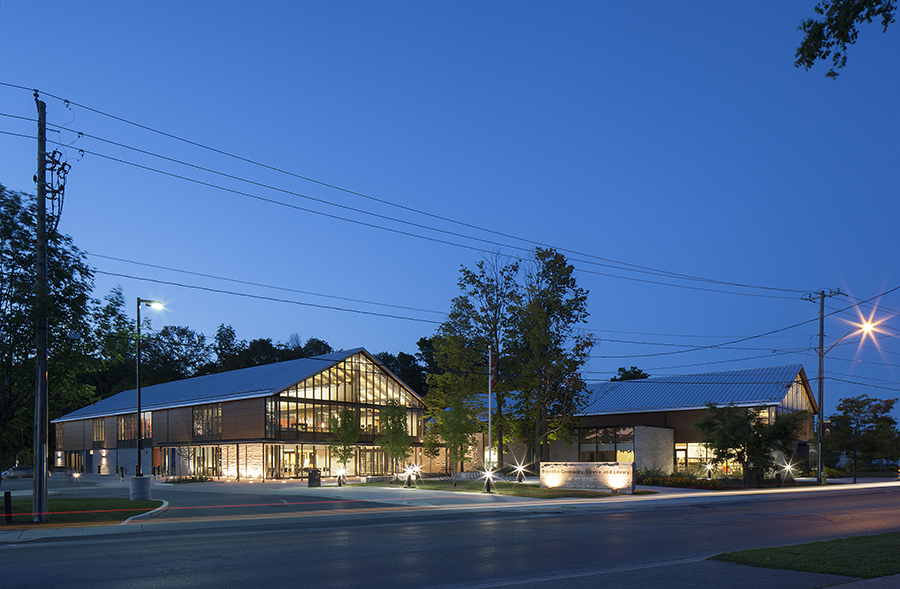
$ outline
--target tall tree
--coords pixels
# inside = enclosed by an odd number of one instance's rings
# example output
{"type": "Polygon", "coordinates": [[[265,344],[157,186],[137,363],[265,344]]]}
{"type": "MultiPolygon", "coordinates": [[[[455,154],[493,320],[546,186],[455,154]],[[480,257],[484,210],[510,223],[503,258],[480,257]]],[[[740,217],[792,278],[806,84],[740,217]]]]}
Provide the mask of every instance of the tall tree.
{"type": "Polygon", "coordinates": [[[836,452],[844,451],[852,464],[853,483],[857,482],[857,468],[859,463],[877,458],[896,458],[898,438],[897,421],[890,414],[898,399],[877,399],[863,395],[842,399],[836,407],[837,413],[830,415],[831,426],[825,440],[826,451],[830,450],[836,452]]]}
{"type": "Polygon", "coordinates": [[[491,258],[478,262],[474,271],[461,266],[458,285],[462,293],[452,301],[448,320],[443,323],[431,341],[431,346],[419,347],[425,352],[431,350],[438,370],[428,378],[429,394],[429,407],[436,403],[435,410],[440,411],[449,406],[448,398],[457,396],[462,399],[462,407],[472,412],[473,416],[484,418],[489,374],[489,347],[494,353],[495,378],[492,389],[494,400],[492,421],[496,426],[496,440],[498,444],[498,466],[502,466],[506,399],[516,385],[516,374],[508,349],[508,339],[513,330],[514,320],[512,309],[520,303],[521,288],[518,283],[519,263],[503,259],[498,253],[491,258]]]}
{"type": "Polygon", "coordinates": [[[574,416],[584,403],[587,388],[580,374],[594,344],[593,335],[578,332],[577,328],[586,321],[588,292],[577,285],[573,266],[568,263],[563,255],[551,249],[537,248],[534,255],[534,264],[527,273],[523,295],[518,305],[511,310],[516,322],[510,327],[511,356],[515,361],[518,370],[516,402],[519,419],[532,431],[528,442],[535,464],[548,458],[550,441],[556,439],[568,439],[575,424],[574,416]]]}
{"type": "Polygon", "coordinates": [[[703,442],[713,454],[713,463],[720,464],[727,461],[740,463],[743,473],[743,483],[745,487],[749,485],[751,471],[764,473],[775,468],[776,452],[789,456],[799,433],[810,416],[805,412],[779,414],[771,424],[769,420],[769,411],[767,407],[745,408],[732,405],[721,406],[707,403],[707,415],[692,427],[699,432],[703,442]]]}
{"type": "Polygon", "coordinates": [[[857,24],[870,23],[874,20],[880,18],[884,32],[893,21],[896,8],[896,0],[826,0],[817,4],[814,10],[822,19],[804,19],[798,28],[806,34],[796,52],[795,67],[803,67],[808,71],[818,59],[826,60],[831,56],[832,66],[825,75],[833,79],[839,74],[834,70],[844,68],[847,60],[847,46],[855,43],[858,36],[857,24]]]}
{"type": "Polygon", "coordinates": [[[418,394],[422,395],[427,376],[425,369],[419,362],[416,356],[401,351],[395,355],[388,352],[383,352],[375,354],[375,358],[418,394]]]}
{"type": "Polygon", "coordinates": [[[93,326],[88,337],[95,352],[96,365],[93,370],[80,375],[81,381],[94,387],[99,397],[104,398],[116,393],[133,388],[135,384],[135,357],[136,327],[133,319],[129,318],[126,313],[124,296],[121,286],[112,289],[101,304],[97,305],[93,312],[92,321],[93,326]]]}
{"type": "MultiPolygon", "coordinates": [[[[35,384],[35,317],[34,313],[35,279],[36,198],[32,195],[10,191],[0,184],[0,324],[0,461],[6,460],[7,453],[29,446],[32,433],[35,384]]],[[[95,303],[90,296],[93,286],[93,271],[87,263],[85,254],[76,248],[72,239],[53,230],[48,230],[47,274],[49,291],[48,311],[48,377],[50,418],[96,400],[92,387],[78,381],[77,376],[91,360],[93,354],[85,338],[90,331],[91,312],[95,303]]]]}
{"type": "Polygon", "coordinates": [[[165,326],[159,332],[148,338],[146,345],[146,353],[142,352],[142,386],[146,386],[189,378],[198,374],[199,370],[209,363],[211,355],[210,347],[207,343],[205,335],[183,326],[165,326]]]}
{"type": "Polygon", "coordinates": [[[313,357],[330,353],[334,351],[332,347],[325,341],[320,339],[311,337],[305,343],[303,349],[303,357],[313,357]]]}

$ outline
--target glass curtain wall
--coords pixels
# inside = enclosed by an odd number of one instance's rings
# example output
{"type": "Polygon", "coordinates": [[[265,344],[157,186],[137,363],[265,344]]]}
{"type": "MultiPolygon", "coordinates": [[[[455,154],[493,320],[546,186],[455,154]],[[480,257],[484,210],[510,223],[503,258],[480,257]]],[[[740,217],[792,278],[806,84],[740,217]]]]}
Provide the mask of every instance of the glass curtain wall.
{"type": "Polygon", "coordinates": [[[349,409],[354,412],[362,432],[356,456],[347,466],[348,474],[355,475],[383,474],[386,467],[383,451],[378,446],[369,446],[381,432],[381,408],[392,399],[407,409],[407,429],[414,442],[421,442],[424,434],[424,405],[395,379],[361,352],[281,392],[266,401],[266,438],[284,443],[267,451],[266,470],[274,478],[305,477],[311,467],[320,469],[323,475],[334,475],[341,466],[329,455],[328,442],[333,436],[330,425],[331,419],[338,418],[342,410],[349,409]]]}
{"type": "Polygon", "coordinates": [[[266,404],[267,437],[284,440],[324,440],[331,435],[330,420],[338,417],[342,409],[349,408],[355,412],[364,435],[374,436],[381,432],[380,410],[390,399],[407,408],[407,422],[409,434],[418,442],[423,434],[424,407],[420,401],[363,354],[358,354],[281,392],[266,404]]]}
{"type": "Polygon", "coordinates": [[[634,427],[604,427],[602,428],[583,428],[579,430],[579,460],[583,462],[634,462],[634,427]]]}

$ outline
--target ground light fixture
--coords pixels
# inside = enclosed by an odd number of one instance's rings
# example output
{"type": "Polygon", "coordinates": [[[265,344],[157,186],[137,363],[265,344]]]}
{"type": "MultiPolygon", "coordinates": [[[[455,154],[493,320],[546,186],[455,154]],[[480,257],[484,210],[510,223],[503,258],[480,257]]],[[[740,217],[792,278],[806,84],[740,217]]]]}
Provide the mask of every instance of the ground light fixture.
{"type": "Polygon", "coordinates": [[[528,464],[524,464],[517,461],[515,467],[513,467],[516,477],[516,482],[521,483],[525,483],[525,472],[528,472],[527,469],[528,464]]]}
{"type": "Polygon", "coordinates": [[[484,490],[483,492],[488,493],[492,493],[492,486],[494,474],[494,471],[486,468],[484,472],[483,477],[485,481],[484,490]]]}
{"type": "Polygon", "coordinates": [[[411,465],[407,465],[404,470],[405,480],[406,478],[405,487],[408,488],[412,488],[414,480],[418,479],[421,468],[418,464],[411,465]]]}
{"type": "Polygon", "coordinates": [[[339,487],[344,485],[344,478],[347,472],[347,468],[340,468],[336,471],[337,477],[337,484],[339,487]]]}
{"type": "Polygon", "coordinates": [[[135,475],[131,480],[131,500],[150,500],[150,478],[144,479],[142,469],[143,427],[141,400],[141,355],[140,351],[141,339],[141,307],[146,306],[158,311],[164,308],[163,302],[155,300],[145,299],[138,297],[136,306],[137,312],[136,372],[136,389],[137,405],[136,409],[137,425],[137,458],[135,475]]]}

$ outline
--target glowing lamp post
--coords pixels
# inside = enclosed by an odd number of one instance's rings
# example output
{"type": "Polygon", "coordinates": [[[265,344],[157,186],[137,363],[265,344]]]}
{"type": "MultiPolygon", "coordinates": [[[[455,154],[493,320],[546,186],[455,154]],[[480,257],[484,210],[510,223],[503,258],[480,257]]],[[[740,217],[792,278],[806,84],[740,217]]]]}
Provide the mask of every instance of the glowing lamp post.
{"type": "Polygon", "coordinates": [[[846,338],[859,333],[863,334],[864,341],[866,334],[871,334],[875,325],[870,321],[864,321],[861,325],[845,334],[831,345],[828,349],[824,349],[823,330],[820,324],[820,344],[818,353],[819,357],[818,392],[818,425],[817,448],[817,484],[824,484],[823,469],[824,413],[824,357],[829,352],[839,343],[846,338]]]}
{"type": "Polygon", "coordinates": [[[141,400],[141,356],[140,352],[141,338],[141,307],[146,306],[158,310],[163,309],[163,305],[160,301],[144,299],[137,297],[137,333],[136,356],[136,382],[137,404],[136,412],[137,418],[137,458],[135,475],[131,480],[131,500],[150,500],[150,479],[143,478],[142,465],[143,433],[143,426],[141,400]]]}

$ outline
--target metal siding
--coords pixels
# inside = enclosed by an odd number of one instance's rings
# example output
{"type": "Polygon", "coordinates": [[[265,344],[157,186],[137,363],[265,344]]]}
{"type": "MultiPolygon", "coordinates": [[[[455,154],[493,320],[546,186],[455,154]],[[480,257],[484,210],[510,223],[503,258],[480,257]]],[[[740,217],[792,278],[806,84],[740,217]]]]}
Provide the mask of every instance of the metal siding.
{"type": "Polygon", "coordinates": [[[616,413],[630,413],[698,409],[704,408],[708,402],[720,405],[734,404],[744,406],[779,404],[802,369],[802,365],[794,365],[703,374],[652,378],[637,380],[598,383],[588,387],[591,399],[580,415],[596,415],[616,413]]]}
{"type": "MultiPolygon", "coordinates": [[[[314,357],[275,363],[155,385],[141,388],[142,402],[142,411],[158,411],[163,409],[269,396],[324,370],[360,352],[364,352],[363,347],[314,357]]],[[[53,420],[54,423],[96,417],[125,414],[136,411],[136,390],[129,390],[118,394],[53,420]]]]}

